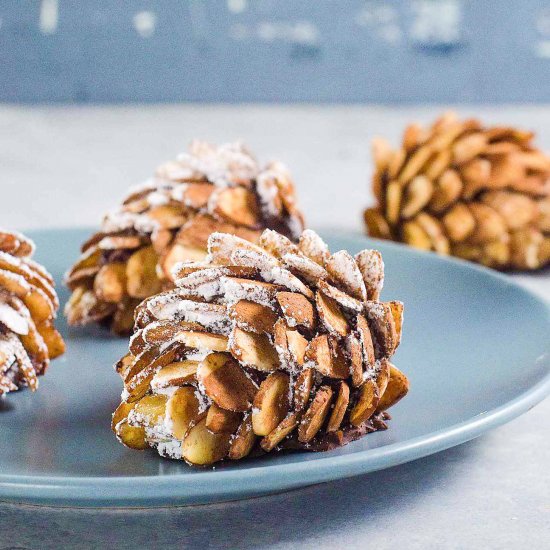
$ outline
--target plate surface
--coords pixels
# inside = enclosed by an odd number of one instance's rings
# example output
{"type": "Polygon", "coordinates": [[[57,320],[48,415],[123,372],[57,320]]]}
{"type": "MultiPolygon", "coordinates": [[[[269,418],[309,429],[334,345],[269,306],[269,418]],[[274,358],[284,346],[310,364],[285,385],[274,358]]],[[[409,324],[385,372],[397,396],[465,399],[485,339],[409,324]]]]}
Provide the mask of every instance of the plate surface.
{"type": "MultiPolygon", "coordinates": [[[[110,416],[117,404],[122,384],[110,366],[127,351],[127,342],[96,328],[81,330],[69,329],[60,317],[60,328],[67,340],[68,353],[53,363],[35,395],[27,391],[15,393],[0,402],[0,500],[69,506],[142,506],[199,504],[257,496],[390,467],[457,445],[473,438],[525,412],[550,393],[550,306],[506,277],[472,265],[419,252],[401,246],[328,230],[322,233],[334,251],[344,247],[352,252],[371,246],[383,251],[387,275],[383,298],[405,301],[404,339],[394,359],[411,380],[411,394],[393,409],[389,431],[372,434],[341,449],[321,454],[300,453],[268,456],[262,459],[223,464],[215,469],[194,469],[180,462],[161,459],[153,452],[130,451],[118,443],[110,430],[110,416]]],[[[54,230],[31,233],[38,246],[37,259],[46,264],[58,281],[62,304],[67,300],[67,292],[61,285],[62,275],[76,256],[80,244],[91,232],[87,230],[54,230]]]]}

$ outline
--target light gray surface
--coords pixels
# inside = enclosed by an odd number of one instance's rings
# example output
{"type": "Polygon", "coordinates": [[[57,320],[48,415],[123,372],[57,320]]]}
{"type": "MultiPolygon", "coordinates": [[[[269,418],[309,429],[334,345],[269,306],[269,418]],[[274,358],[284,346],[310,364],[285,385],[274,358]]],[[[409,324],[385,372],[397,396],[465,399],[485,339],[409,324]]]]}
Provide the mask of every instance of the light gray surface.
{"type": "MultiPolygon", "coordinates": [[[[544,548],[550,532],[550,442],[547,432],[550,410],[549,399],[523,417],[471,443],[410,464],[374,474],[282,495],[226,505],[154,511],[104,512],[52,510],[0,504],[0,549],[12,547],[37,548],[114,545],[125,548],[139,542],[150,548],[169,543],[181,546],[210,548],[309,547],[442,548],[544,548]]],[[[263,158],[279,157],[289,165],[298,184],[302,205],[312,226],[338,226],[353,230],[361,230],[360,211],[371,200],[367,184],[369,169],[369,138],[382,133],[396,141],[404,125],[411,119],[430,120],[440,109],[363,107],[251,107],[177,106],[157,107],[26,109],[0,106],[0,150],[1,226],[20,228],[93,224],[122,196],[126,187],[145,178],[158,163],[174,156],[194,136],[218,141],[241,137],[263,158]]],[[[509,108],[476,108],[464,112],[483,115],[484,120],[513,123],[538,130],[541,145],[550,151],[550,107],[509,108]]],[[[515,277],[550,300],[550,274],[546,272],[515,277]]]]}

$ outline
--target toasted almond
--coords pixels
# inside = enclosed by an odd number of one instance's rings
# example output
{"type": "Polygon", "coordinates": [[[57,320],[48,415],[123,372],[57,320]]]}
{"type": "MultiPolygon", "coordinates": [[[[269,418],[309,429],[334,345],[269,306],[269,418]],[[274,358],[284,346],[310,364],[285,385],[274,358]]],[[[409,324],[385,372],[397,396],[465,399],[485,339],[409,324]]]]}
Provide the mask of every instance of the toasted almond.
{"type": "Polygon", "coordinates": [[[388,304],[393,318],[395,330],[395,335],[394,350],[398,347],[400,343],[402,334],[403,319],[404,309],[404,304],[399,301],[389,301],[388,304]]]}
{"type": "Polygon", "coordinates": [[[115,432],[118,440],[127,447],[136,450],[144,450],[148,448],[148,445],[145,438],[145,429],[142,427],[137,427],[131,426],[125,421],[118,424],[115,432]]]}
{"type": "Polygon", "coordinates": [[[288,326],[292,327],[301,326],[310,330],[315,327],[315,314],[314,309],[311,303],[306,297],[299,293],[287,292],[286,291],[277,293],[276,298],[280,306],[288,326]]]}
{"type": "Polygon", "coordinates": [[[158,261],[158,257],[153,248],[150,246],[141,249],[134,253],[129,259],[126,266],[127,284],[127,291],[129,295],[135,298],[146,298],[157,293],[161,290],[161,284],[156,274],[156,266],[158,261]]]}
{"type": "Polygon", "coordinates": [[[215,189],[214,185],[207,183],[190,183],[185,186],[182,197],[185,205],[198,210],[206,207],[212,193],[215,189]]]}
{"type": "Polygon", "coordinates": [[[492,191],[484,194],[481,198],[482,202],[492,208],[500,214],[509,229],[515,230],[527,225],[536,220],[539,214],[539,210],[535,201],[531,198],[523,194],[506,191],[492,191]]]}
{"type": "Polygon", "coordinates": [[[370,250],[366,249],[355,255],[355,260],[363,278],[367,292],[368,299],[375,300],[379,299],[384,283],[384,264],[381,253],[376,250],[370,250]]]}
{"type": "Polygon", "coordinates": [[[278,354],[267,336],[248,332],[236,327],[234,330],[230,339],[230,350],[232,355],[242,364],[259,370],[268,372],[276,370],[279,366],[279,361],[278,354]]]}
{"type": "Polygon", "coordinates": [[[363,311],[363,303],[344,292],[324,281],[319,281],[319,290],[329,297],[336,301],[342,308],[357,312],[363,311]]]}
{"type": "Polygon", "coordinates": [[[184,360],[168,364],[156,373],[151,381],[151,389],[159,389],[171,386],[181,386],[192,383],[196,381],[196,373],[200,362],[192,360],[184,360]]]}
{"type": "Polygon", "coordinates": [[[252,413],[252,424],[255,435],[265,436],[272,432],[285,417],[289,409],[289,387],[290,379],[288,375],[280,370],[269,375],[262,383],[254,400],[254,407],[252,413]]]}
{"type": "Polygon", "coordinates": [[[102,250],[133,250],[140,247],[143,241],[141,237],[133,235],[108,235],[100,239],[96,246],[102,250]]]}
{"type": "Polygon", "coordinates": [[[229,310],[230,317],[236,322],[238,327],[244,330],[254,332],[259,334],[266,333],[273,334],[273,327],[277,319],[276,313],[270,308],[254,302],[246,300],[240,300],[231,306],[229,310]]]}
{"type": "Polygon", "coordinates": [[[422,250],[431,250],[432,246],[432,242],[426,231],[414,220],[411,220],[404,223],[402,229],[402,237],[404,242],[413,247],[422,250]]]}
{"type": "Polygon", "coordinates": [[[369,235],[375,238],[387,239],[391,239],[392,233],[388,222],[382,213],[376,208],[369,208],[364,211],[364,221],[369,235]]]}
{"type": "Polygon", "coordinates": [[[274,341],[276,349],[281,357],[281,362],[291,368],[295,366],[303,366],[308,343],[307,339],[300,334],[297,330],[290,329],[283,319],[279,319],[274,326],[274,341]]]}
{"type": "Polygon", "coordinates": [[[327,280],[329,277],[328,273],[325,268],[303,254],[295,254],[287,253],[282,258],[284,265],[295,275],[303,279],[311,285],[316,286],[319,280],[327,280]]]}
{"type": "Polygon", "coordinates": [[[377,172],[381,172],[387,169],[392,158],[392,149],[390,143],[386,139],[379,137],[374,137],[371,142],[371,148],[373,160],[375,164],[376,170],[377,172]]]}
{"type": "Polygon", "coordinates": [[[196,349],[199,351],[205,351],[222,352],[227,351],[228,345],[228,338],[222,335],[205,333],[206,332],[182,331],[175,337],[175,341],[181,342],[183,344],[188,348],[192,349],[196,349]]]}
{"type": "Polygon", "coordinates": [[[306,360],[312,361],[315,367],[321,374],[332,378],[345,379],[350,375],[349,367],[338,344],[332,340],[327,334],[316,337],[310,342],[306,351],[306,360]]]}
{"type": "Polygon", "coordinates": [[[311,441],[320,430],[330,410],[331,403],[333,392],[331,388],[327,386],[322,386],[317,392],[310,406],[305,413],[298,429],[298,438],[300,442],[307,443],[311,441]]]}
{"type": "Polygon", "coordinates": [[[466,135],[457,140],[452,146],[453,160],[454,164],[463,164],[473,159],[485,151],[487,143],[487,136],[481,132],[475,132],[466,135]]]}
{"type": "Polygon", "coordinates": [[[123,335],[127,335],[131,333],[134,326],[134,315],[135,307],[139,304],[138,300],[127,297],[125,297],[119,304],[113,315],[111,327],[112,331],[116,334],[123,335]]]}
{"type": "Polygon", "coordinates": [[[475,228],[468,238],[472,244],[480,244],[494,240],[507,231],[506,225],[502,217],[497,211],[483,203],[470,203],[468,207],[476,222],[475,228]]]}
{"type": "Polygon", "coordinates": [[[322,321],[328,331],[344,337],[349,333],[349,325],[345,316],[335,300],[318,291],[316,294],[316,298],[317,310],[322,321]]]}
{"type": "Polygon", "coordinates": [[[122,263],[113,263],[104,265],[97,274],[94,281],[94,291],[100,300],[117,303],[122,300],[126,292],[126,265],[122,263]]]}
{"type": "Polygon", "coordinates": [[[244,412],[250,409],[255,396],[258,390],[254,384],[239,365],[230,355],[223,353],[210,353],[199,365],[196,375],[202,385],[207,396],[220,407],[229,411],[244,412]]]}
{"type": "Polygon", "coordinates": [[[448,255],[450,252],[450,242],[445,234],[443,226],[439,220],[430,215],[425,212],[420,212],[415,218],[416,223],[423,229],[430,239],[433,249],[440,254],[448,255]]]}
{"type": "Polygon", "coordinates": [[[441,213],[451,206],[460,197],[463,187],[463,183],[459,173],[452,169],[446,169],[441,175],[437,181],[429,206],[430,210],[436,213],[441,213]]]}
{"type": "Polygon", "coordinates": [[[129,416],[130,424],[134,425],[149,426],[154,426],[160,423],[165,414],[167,399],[167,395],[157,394],[143,396],[136,404],[129,416]],[[134,419],[135,424],[131,421],[134,419]]]}
{"type": "Polygon", "coordinates": [[[399,222],[400,216],[403,192],[401,184],[397,181],[391,181],[386,188],[385,204],[386,206],[386,218],[391,225],[395,225],[399,222]]]}
{"type": "Polygon", "coordinates": [[[230,446],[231,434],[222,433],[218,434],[212,433],[206,426],[206,415],[189,429],[183,441],[182,448],[182,457],[190,464],[202,466],[212,464],[221,460],[226,457],[230,446]]]}
{"type": "Polygon", "coordinates": [[[391,306],[387,303],[381,302],[375,302],[367,301],[365,310],[368,318],[369,326],[374,334],[377,343],[380,349],[381,353],[387,356],[391,356],[394,352],[398,342],[398,338],[391,306]]]}
{"type": "Polygon", "coordinates": [[[377,410],[382,411],[386,410],[397,403],[400,400],[409,392],[409,382],[406,376],[390,362],[390,377],[385,392],[383,393],[377,406],[377,410]]]}
{"type": "Polygon", "coordinates": [[[279,285],[257,281],[231,277],[222,277],[222,284],[225,291],[225,299],[230,302],[235,302],[241,300],[248,300],[268,307],[276,303],[276,297],[277,293],[284,289],[279,285]]]}
{"type": "Polygon", "coordinates": [[[300,237],[298,246],[301,252],[310,259],[322,266],[324,266],[329,256],[329,250],[327,245],[314,231],[305,229],[302,233],[300,237]]]}
{"type": "Polygon", "coordinates": [[[366,318],[362,315],[358,315],[356,319],[357,330],[362,348],[364,360],[369,367],[373,367],[375,360],[375,354],[372,336],[370,328],[366,318]]]}
{"type": "Polygon", "coordinates": [[[389,361],[384,357],[380,362],[380,363],[376,377],[376,384],[378,388],[379,395],[383,396],[387,388],[389,381],[391,373],[391,365],[389,361]]]}
{"type": "Polygon", "coordinates": [[[173,272],[179,264],[183,262],[198,261],[202,260],[206,255],[206,249],[178,243],[174,243],[160,259],[160,264],[164,277],[169,280],[173,280],[174,276],[173,272]]]}
{"type": "Polygon", "coordinates": [[[350,399],[350,390],[348,385],[343,380],[340,384],[337,398],[326,429],[327,432],[333,432],[339,429],[341,425],[348,407],[350,399]]]}
{"type": "Polygon", "coordinates": [[[242,422],[231,442],[231,444],[228,457],[233,460],[239,460],[249,455],[256,441],[256,436],[252,428],[252,423],[251,416],[247,415],[242,422]]]}
{"type": "Polygon", "coordinates": [[[252,228],[256,228],[260,224],[261,218],[256,198],[253,192],[243,187],[227,187],[216,191],[211,197],[209,203],[212,212],[228,220],[233,223],[243,225],[252,228]]]}
{"type": "Polygon", "coordinates": [[[37,325],[37,330],[41,336],[48,350],[49,360],[54,359],[63,354],[66,348],[65,343],[60,333],[56,329],[51,321],[37,325]]]}
{"type": "Polygon", "coordinates": [[[423,175],[418,175],[411,180],[406,189],[405,197],[403,201],[401,212],[401,217],[405,219],[412,218],[428,204],[434,192],[434,187],[432,181],[423,175]]]}
{"type": "Polygon", "coordinates": [[[352,382],[353,387],[359,387],[363,382],[363,352],[362,345],[359,339],[352,333],[346,338],[346,345],[350,358],[350,367],[352,382]]]}
{"type": "Polygon", "coordinates": [[[265,452],[269,452],[272,450],[281,442],[292,433],[298,425],[299,421],[299,417],[297,413],[293,413],[288,415],[285,419],[283,419],[275,429],[261,440],[260,445],[265,452]]]}
{"type": "Polygon", "coordinates": [[[457,203],[443,216],[442,221],[448,236],[453,243],[462,242],[470,236],[476,227],[476,221],[472,213],[466,204],[462,203],[457,203]]]}
{"type": "Polygon", "coordinates": [[[292,253],[296,254],[299,250],[297,245],[294,244],[291,240],[277,232],[266,228],[263,232],[260,238],[259,243],[262,248],[275,257],[281,259],[286,253],[292,253]]]}
{"type": "Polygon", "coordinates": [[[226,410],[221,408],[214,403],[213,403],[208,410],[206,420],[206,426],[211,432],[218,433],[227,433],[232,434],[239,428],[242,418],[242,414],[235,412],[226,410]]]}
{"type": "Polygon", "coordinates": [[[377,384],[372,379],[368,379],[361,387],[358,399],[350,414],[350,423],[354,426],[359,426],[369,419],[373,415],[376,410],[380,400],[377,384]]]}
{"type": "Polygon", "coordinates": [[[305,409],[309,401],[314,379],[314,368],[306,368],[299,373],[294,383],[294,391],[293,408],[296,412],[300,412],[305,409]]]}

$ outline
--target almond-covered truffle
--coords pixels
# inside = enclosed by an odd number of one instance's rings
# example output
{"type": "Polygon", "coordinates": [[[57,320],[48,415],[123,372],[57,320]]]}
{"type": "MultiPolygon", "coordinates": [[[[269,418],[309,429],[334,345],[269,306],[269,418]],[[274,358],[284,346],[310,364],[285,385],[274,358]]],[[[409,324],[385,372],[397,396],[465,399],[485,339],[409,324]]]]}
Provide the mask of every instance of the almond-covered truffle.
{"type": "Polygon", "coordinates": [[[373,189],[377,202],[375,206],[366,210],[364,216],[370,236],[401,241],[418,248],[456,256],[498,269],[534,270],[550,264],[550,158],[533,145],[533,133],[512,127],[485,126],[477,119],[460,120],[452,113],[440,117],[429,129],[413,124],[405,130],[402,145],[394,150],[383,138],[372,141],[375,166],[373,189]]]}
{"type": "Polygon", "coordinates": [[[62,337],[56,329],[54,324],[59,304],[52,277],[42,266],[32,260],[35,247],[33,242],[25,236],[15,232],[0,230],[0,396],[25,386],[34,391],[38,386],[38,377],[45,372],[51,360],[64,353],[65,347],[62,337]]]}
{"type": "Polygon", "coordinates": [[[264,228],[274,229],[295,240],[303,228],[302,216],[296,205],[294,185],[286,168],[276,161],[261,167],[251,153],[239,142],[216,146],[195,140],[187,153],[159,168],[154,179],[133,190],[120,207],[106,216],[100,231],[83,244],[81,257],[67,274],[66,281],[73,293],[65,311],[70,325],[83,325],[95,322],[110,325],[114,332],[123,334],[131,332],[134,308],[141,300],[172,286],[171,269],[177,262],[203,259],[205,254],[208,236],[215,231],[230,233],[253,242],[257,241],[264,228]]]}
{"type": "Polygon", "coordinates": [[[235,460],[285,449],[322,451],[346,444],[370,432],[386,428],[387,410],[408,392],[408,378],[390,361],[401,340],[403,303],[379,301],[384,279],[384,266],[380,252],[365,249],[354,256],[344,250],[332,254],[316,232],[305,230],[296,243],[277,232],[265,229],[257,245],[228,233],[213,233],[208,239],[208,256],[202,261],[177,264],[173,272],[176,288],[149,298],[136,308],[135,329],[128,354],[115,366],[124,382],[122,402],[113,416],[113,429],[120,441],[133,449],[155,448],[163,456],[184,460],[193,465],[207,465],[226,459],[235,460]]]}

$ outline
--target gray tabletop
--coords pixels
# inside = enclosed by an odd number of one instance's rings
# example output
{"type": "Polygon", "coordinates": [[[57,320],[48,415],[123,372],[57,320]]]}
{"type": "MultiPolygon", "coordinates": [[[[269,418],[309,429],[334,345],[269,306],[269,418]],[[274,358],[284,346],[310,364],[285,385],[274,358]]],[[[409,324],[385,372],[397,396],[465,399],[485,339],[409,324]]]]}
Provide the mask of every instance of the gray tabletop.
{"type": "MultiPolygon", "coordinates": [[[[169,544],[178,547],[225,548],[341,548],[478,548],[547,547],[550,536],[550,443],[547,427],[550,416],[550,400],[545,401],[526,415],[474,441],[430,457],[385,471],[269,497],[220,505],[152,510],[70,510],[0,504],[0,548],[118,547],[132,548],[139,544],[154,548],[169,544]]],[[[175,156],[194,136],[220,142],[242,137],[261,159],[280,158],[288,164],[297,181],[302,205],[312,227],[340,226],[356,232],[361,230],[360,210],[372,200],[367,183],[371,168],[369,142],[372,135],[386,135],[396,143],[403,126],[411,120],[430,121],[441,108],[206,106],[29,108],[0,107],[0,186],[2,193],[0,225],[22,229],[97,224],[103,213],[122,197],[127,187],[146,178],[157,164],[175,156]]],[[[481,115],[485,121],[515,124],[538,130],[540,145],[550,151],[550,107],[513,107],[472,107],[462,112],[481,115]]],[[[550,301],[550,271],[529,275],[511,275],[550,301]]]]}

